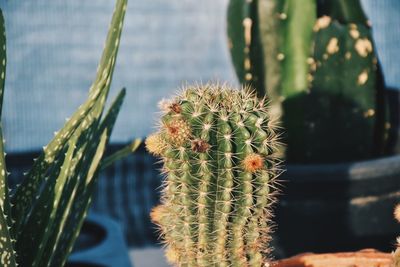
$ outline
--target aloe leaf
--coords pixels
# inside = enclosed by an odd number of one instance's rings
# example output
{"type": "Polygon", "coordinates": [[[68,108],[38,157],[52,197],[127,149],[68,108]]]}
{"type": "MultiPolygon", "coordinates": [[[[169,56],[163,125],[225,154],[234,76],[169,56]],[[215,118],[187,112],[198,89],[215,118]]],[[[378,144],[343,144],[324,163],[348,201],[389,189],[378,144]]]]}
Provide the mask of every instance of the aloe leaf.
{"type": "Polygon", "coordinates": [[[115,162],[131,154],[136,151],[142,142],[142,141],[139,137],[132,142],[126,146],[119,150],[114,153],[106,158],[101,162],[101,169],[103,170],[110,166],[115,162]]]}
{"type": "Polygon", "coordinates": [[[16,256],[13,248],[13,244],[8,225],[7,220],[4,215],[2,207],[0,207],[0,249],[1,247],[0,254],[0,265],[4,267],[16,267],[17,265],[16,260],[16,256]]]}
{"type": "Polygon", "coordinates": [[[0,117],[1,119],[4,90],[5,81],[6,69],[7,58],[6,53],[6,40],[5,23],[3,14],[1,8],[0,10],[0,117]]]}
{"type": "MultiPolygon", "coordinates": [[[[7,178],[7,172],[5,159],[5,155],[3,137],[1,121],[0,122],[0,206],[2,209],[9,226],[11,226],[12,223],[11,218],[11,209],[9,197],[9,192],[7,178]]],[[[13,236],[13,234],[11,231],[11,235],[13,236]]]]}
{"type": "MultiPolygon", "coordinates": [[[[55,217],[52,224],[49,226],[48,231],[50,235],[43,244],[43,249],[40,256],[36,258],[39,260],[35,262],[36,266],[51,266],[51,260],[56,251],[58,239],[62,232],[67,218],[72,215],[71,210],[71,206],[75,199],[76,188],[79,186],[79,181],[82,174],[79,170],[81,164],[89,164],[92,158],[87,153],[87,148],[94,138],[93,137],[98,128],[99,120],[95,120],[91,124],[88,129],[78,128],[73,137],[76,148],[72,157],[72,161],[69,174],[62,188],[60,188],[60,203],[55,211],[55,217]]],[[[95,117],[96,110],[92,110],[90,116],[95,117]]]]}
{"type": "Polygon", "coordinates": [[[69,143],[64,159],[58,161],[63,163],[58,170],[54,170],[59,174],[57,176],[53,175],[50,176],[48,181],[45,185],[39,196],[38,194],[38,200],[33,209],[32,213],[17,239],[17,243],[18,259],[20,259],[21,264],[25,266],[37,266],[38,261],[41,257],[45,245],[51,233],[51,229],[60,201],[62,189],[70,173],[72,162],[73,151],[75,150],[76,138],[72,138],[69,143]],[[36,245],[32,246],[32,241],[34,241],[36,245]]]}
{"type": "MultiPolygon", "coordinates": [[[[51,254],[47,252],[50,256],[50,261],[44,263],[48,266],[63,266],[72,250],[72,247],[79,234],[83,221],[86,216],[87,211],[80,208],[89,202],[86,192],[87,190],[86,179],[87,175],[83,174],[81,170],[77,170],[80,174],[72,180],[76,183],[71,183],[72,189],[72,194],[68,197],[72,198],[67,202],[68,212],[61,217],[61,219],[59,227],[63,230],[60,229],[55,237],[55,243],[53,249],[49,245],[48,249],[52,249],[51,254]]],[[[96,157],[94,157],[90,168],[95,168],[104,152],[106,144],[106,136],[104,135],[100,142],[95,142],[97,146],[96,153],[97,151],[96,157]]],[[[88,169],[87,164],[91,161],[83,161],[84,164],[79,164],[82,169],[88,169]]]]}
{"type": "MultiPolygon", "coordinates": [[[[68,122],[64,126],[62,130],[58,132],[53,140],[45,147],[43,152],[35,162],[32,168],[12,197],[12,201],[15,205],[13,211],[13,216],[16,222],[16,228],[19,229],[23,223],[23,220],[29,212],[31,205],[34,200],[35,192],[37,192],[44,178],[44,174],[54,161],[57,155],[65,146],[68,140],[79,127],[88,127],[94,119],[93,116],[88,116],[96,103],[100,102],[104,104],[104,100],[99,98],[103,96],[99,90],[99,94],[93,99],[89,98],[87,102],[79,108],[68,122]]],[[[107,88],[103,86],[102,88],[107,88]]]]}
{"type": "Polygon", "coordinates": [[[73,214],[74,216],[63,215],[63,228],[58,230],[60,234],[57,238],[56,244],[57,248],[51,259],[52,259],[50,266],[62,266],[65,262],[73,247],[74,242],[78,236],[89,207],[97,176],[100,169],[100,163],[117,117],[119,111],[125,95],[125,90],[122,90],[113,103],[104,119],[98,129],[95,137],[87,145],[85,153],[88,159],[81,162],[80,169],[76,171],[80,174],[80,179],[77,179],[79,186],[73,185],[72,188],[74,199],[69,206],[70,214],[73,214]]]}
{"type": "Polygon", "coordinates": [[[63,191],[60,205],[54,222],[51,231],[52,235],[48,240],[38,266],[52,266],[52,262],[54,258],[56,249],[59,245],[60,238],[64,230],[67,220],[71,215],[71,211],[77,192],[79,185],[79,174],[75,170],[79,164],[78,164],[83,158],[86,146],[82,146],[76,153],[74,157],[74,163],[73,163],[71,175],[68,180],[63,191]]]}
{"type": "MultiPolygon", "coordinates": [[[[111,22],[110,29],[107,36],[106,40],[106,44],[100,61],[100,66],[106,65],[111,62],[110,74],[106,74],[104,70],[101,68],[98,69],[96,79],[94,84],[103,79],[106,78],[106,83],[110,84],[114,67],[116,56],[117,55],[123,24],[125,14],[127,5],[127,0],[118,0],[115,8],[111,22]]],[[[94,93],[96,90],[96,88],[91,86],[90,93],[94,93]]]]}
{"type": "MultiPolygon", "coordinates": [[[[6,219],[8,227],[12,225],[11,215],[11,207],[9,197],[9,191],[7,179],[7,171],[5,159],[4,141],[3,134],[1,118],[4,91],[6,68],[6,63],[7,59],[6,54],[6,40],[5,23],[3,14],[0,8],[0,206],[4,213],[4,218],[6,219]]],[[[13,237],[13,233],[11,230],[10,233],[11,237],[13,237]]]]}
{"type": "MultiPolygon", "coordinates": [[[[76,167],[85,155],[84,150],[88,143],[90,143],[95,131],[98,127],[99,123],[99,119],[95,120],[92,119],[88,125],[84,127],[80,126],[74,133],[69,142],[67,147],[57,155],[55,162],[51,166],[46,174],[47,179],[41,187],[40,196],[37,201],[32,204],[32,211],[18,233],[17,240],[17,251],[23,260],[23,264],[29,266],[46,266],[52,251],[55,249],[53,243],[54,235],[58,233],[53,231],[58,227],[59,221],[59,213],[65,209],[65,203],[71,198],[70,194],[65,195],[65,191],[69,188],[71,177],[76,176],[76,167]],[[33,240],[39,244],[38,248],[30,249],[30,241],[33,240]],[[48,204],[53,202],[53,206],[48,204]],[[66,154],[65,149],[68,149],[66,154]]],[[[88,116],[92,118],[96,117],[97,110],[93,108],[91,112],[88,116]]]]}
{"type": "Polygon", "coordinates": [[[61,131],[57,133],[53,140],[45,147],[43,152],[40,157],[36,160],[30,172],[16,191],[11,200],[15,205],[13,209],[13,217],[16,222],[16,228],[18,232],[24,224],[25,219],[30,212],[32,203],[35,201],[35,194],[39,189],[44,178],[44,174],[54,160],[56,156],[65,146],[67,141],[74,133],[78,127],[88,127],[94,119],[90,114],[93,108],[100,111],[94,114],[100,116],[105,103],[111,81],[117,53],[118,49],[119,39],[121,34],[122,24],[126,8],[126,0],[118,0],[116,6],[103,55],[99,65],[97,77],[91,87],[88,100],[78,110],[65,125],[61,131]]]}

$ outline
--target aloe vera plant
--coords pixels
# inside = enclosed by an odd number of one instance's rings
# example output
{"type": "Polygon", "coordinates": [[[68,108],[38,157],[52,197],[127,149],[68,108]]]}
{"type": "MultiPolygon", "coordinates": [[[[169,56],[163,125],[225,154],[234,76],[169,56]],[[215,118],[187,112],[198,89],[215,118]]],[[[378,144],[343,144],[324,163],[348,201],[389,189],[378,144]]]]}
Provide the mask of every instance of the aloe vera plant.
{"type": "MultiPolygon", "coordinates": [[[[7,172],[5,160],[4,143],[0,132],[0,250],[0,265],[5,267],[12,266],[63,266],[72,249],[88,210],[97,176],[101,168],[109,164],[114,158],[103,161],[102,158],[125,94],[125,89],[119,93],[106,114],[103,114],[111,82],[118,49],[127,2],[126,0],[118,0],[112,19],[105,46],[99,65],[96,77],[90,89],[88,99],[71,117],[64,126],[44,148],[39,157],[35,159],[32,167],[14,191],[10,192],[7,185],[7,172]]],[[[0,30],[0,97],[2,101],[6,68],[6,44],[4,19],[1,13],[0,30]]],[[[116,156],[117,158],[126,153],[126,149],[116,156]]],[[[129,150],[133,150],[138,146],[132,145],[129,150]]]]}
{"type": "Polygon", "coordinates": [[[166,176],[162,197],[162,204],[153,210],[152,219],[158,224],[167,247],[166,255],[170,262],[178,266],[263,266],[269,262],[268,258],[270,233],[271,204],[274,200],[272,190],[274,180],[279,172],[276,150],[278,144],[274,121],[270,115],[267,101],[259,100],[254,94],[241,90],[234,90],[225,86],[207,84],[203,86],[194,86],[186,88],[181,95],[162,105],[163,115],[161,119],[159,132],[150,136],[146,141],[147,150],[161,158],[164,164],[163,170],[166,176]]]}
{"type": "Polygon", "coordinates": [[[282,122],[285,129],[286,157],[289,162],[304,163],[330,162],[358,160],[380,155],[383,149],[384,129],[384,106],[377,62],[370,26],[358,0],[350,0],[326,1],[325,15],[317,19],[317,0],[256,0],[250,1],[230,0],[228,11],[228,29],[229,43],[233,64],[241,83],[255,86],[260,97],[267,95],[278,113],[282,113],[282,122]]]}

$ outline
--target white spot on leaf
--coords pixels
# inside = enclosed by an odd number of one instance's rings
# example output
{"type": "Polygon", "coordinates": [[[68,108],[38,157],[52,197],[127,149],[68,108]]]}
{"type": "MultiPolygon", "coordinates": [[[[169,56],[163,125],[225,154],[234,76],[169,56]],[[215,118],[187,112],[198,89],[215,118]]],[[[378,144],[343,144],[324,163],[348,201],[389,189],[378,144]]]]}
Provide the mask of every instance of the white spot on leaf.
{"type": "Polygon", "coordinates": [[[360,74],[359,73],[357,84],[359,85],[363,85],[367,82],[368,78],[368,74],[367,70],[362,71],[360,74]]]}
{"type": "Polygon", "coordinates": [[[313,30],[316,32],[329,26],[331,22],[331,17],[327,16],[322,16],[321,18],[317,19],[317,20],[314,26],[313,30]]]}
{"type": "Polygon", "coordinates": [[[331,38],[326,48],[327,53],[329,54],[333,54],[339,51],[338,40],[336,37],[332,37],[334,38],[331,38]]]}
{"type": "Polygon", "coordinates": [[[370,53],[373,51],[372,44],[370,40],[366,38],[362,39],[358,39],[355,44],[355,49],[360,56],[363,57],[367,57],[369,53],[370,53]]]}

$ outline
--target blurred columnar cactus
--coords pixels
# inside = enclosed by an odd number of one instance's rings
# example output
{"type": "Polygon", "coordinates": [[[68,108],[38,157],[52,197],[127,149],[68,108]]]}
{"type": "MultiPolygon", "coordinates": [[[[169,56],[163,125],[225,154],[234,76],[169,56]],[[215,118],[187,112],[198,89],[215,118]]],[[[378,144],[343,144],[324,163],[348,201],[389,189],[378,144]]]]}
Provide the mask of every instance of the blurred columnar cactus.
{"type": "Polygon", "coordinates": [[[152,218],[159,226],[167,248],[167,256],[170,261],[178,266],[263,266],[268,260],[268,241],[270,237],[270,206],[274,199],[272,191],[275,179],[279,172],[276,150],[278,144],[274,120],[270,117],[267,101],[258,99],[253,93],[235,90],[225,86],[207,84],[203,86],[186,87],[183,93],[170,101],[162,103],[163,114],[161,119],[159,132],[149,137],[146,142],[147,148],[151,153],[161,157],[164,164],[163,170],[166,176],[162,197],[162,204],[153,210],[152,218]]]}
{"type": "MultiPolygon", "coordinates": [[[[126,0],[118,0],[95,81],[90,90],[88,99],[72,116],[49,144],[45,146],[40,156],[34,160],[33,166],[15,190],[10,192],[7,185],[7,174],[4,154],[4,143],[0,133],[0,254],[0,265],[5,267],[10,266],[60,266],[64,265],[78,235],[89,206],[97,175],[102,165],[102,157],[124,97],[125,91],[121,91],[105,116],[102,115],[109,90],[117,54],[118,48],[126,6],[126,0]]],[[[0,29],[0,93],[1,99],[3,94],[6,62],[4,18],[1,14],[0,29]]]]}
{"type": "Polygon", "coordinates": [[[371,35],[371,29],[358,0],[346,0],[330,1],[324,9],[325,15],[317,19],[317,0],[298,1],[294,0],[231,0],[228,10],[228,35],[233,63],[240,81],[244,84],[255,86],[260,97],[267,95],[277,113],[281,113],[287,146],[286,157],[289,162],[330,162],[359,160],[378,155],[382,152],[384,132],[384,112],[382,92],[378,75],[377,60],[371,35]]]}

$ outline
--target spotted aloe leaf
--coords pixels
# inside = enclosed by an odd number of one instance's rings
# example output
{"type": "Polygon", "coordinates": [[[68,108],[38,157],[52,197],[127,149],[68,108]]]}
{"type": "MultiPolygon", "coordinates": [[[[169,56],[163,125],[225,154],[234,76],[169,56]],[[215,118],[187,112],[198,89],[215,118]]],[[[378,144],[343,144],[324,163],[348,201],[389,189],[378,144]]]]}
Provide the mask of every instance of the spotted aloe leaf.
{"type": "Polygon", "coordinates": [[[6,46],[5,23],[3,14],[0,8],[0,265],[6,267],[10,266],[11,267],[17,266],[16,261],[16,254],[14,248],[13,238],[11,226],[10,208],[7,180],[7,172],[5,159],[4,144],[2,130],[1,112],[2,108],[5,79],[6,67],[6,46]]]}
{"type": "MultiPolygon", "coordinates": [[[[108,112],[103,119],[103,113],[111,82],[119,44],[127,0],[117,0],[116,6],[107,38],[105,48],[99,64],[97,75],[89,91],[89,96],[86,102],[82,105],[78,109],[43,150],[41,154],[34,162],[33,166],[9,200],[7,182],[7,174],[4,155],[4,145],[0,127],[0,245],[1,250],[0,266],[15,266],[19,265],[36,267],[49,266],[60,266],[64,265],[78,235],[90,203],[90,199],[96,180],[97,175],[101,168],[102,158],[125,95],[125,90],[121,91],[108,112]]],[[[0,51],[0,104],[3,95],[5,71],[5,33],[0,38],[0,44],[4,49],[0,51]]],[[[1,13],[0,20],[0,30],[4,30],[4,20],[1,13]]]]}
{"type": "MultiPolygon", "coordinates": [[[[72,249],[75,241],[78,235],[89,207],[93,190],[97,179],[97,175],[100,170],[100,165],[105,147],[108,142],[126,91],[124,89],[117,97],[104,119],[98,126],[91,141],[86,143],[83,147],[83,153],[88,157],[93,159],[89,161],[84,159],[78,164],[76,174],[80,175],[72,177],[70,183],[66,189],[66,196],[72,195],[67,204],[67,209],[62,208],[59,216],[62,217],[62,229],[58,229],[55,243],[50,244],[56,244],[56,249],[51,258],[52,266],[62,266],[67,258],[67,256],[72,249]],[[73,216],[66,216],[65,210],[69,210],[73,216]]],[[[49,247],[49,251],[53,247],[49,247]]]]}
{"type": "Polygon", "coordinates": [[[17,232],[21,232],[21,230],[26,224],[31,213],[32,205],[36,200],[36,197],[46,177],[46,174],[49,170],[59,154],[64,150],[71,136],[81,129],[86,129],[97,119],[101,116],[109,90],[116,58],[122,28],[122,24],[126,8],[127,0],[119,0],[116,5],[116,9],[113,16],[104,51],[99,66],[95,81],[91,87],[88,100],[79,108],[67,122],[63,128],[56,134],[54,138],[44,149],[42,153],[36,161],[22,183],[17,189],[12,198],[12,203],[14,203],[13,214],[13,218],[15,221],[15,227],[17,232]]]}
{"type": "Polygon", "coordinates": [[[13,267],[17,266],[16,261],[16,256],[15,252],[13,248],[13,243],[8,226],[8,224],[4,213],[2,208],[0,206],[0,249],[1,247],[0,254],[0,265],[6,267],[13,267]]]}

